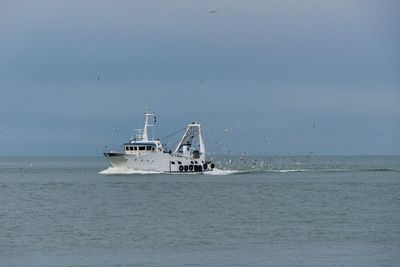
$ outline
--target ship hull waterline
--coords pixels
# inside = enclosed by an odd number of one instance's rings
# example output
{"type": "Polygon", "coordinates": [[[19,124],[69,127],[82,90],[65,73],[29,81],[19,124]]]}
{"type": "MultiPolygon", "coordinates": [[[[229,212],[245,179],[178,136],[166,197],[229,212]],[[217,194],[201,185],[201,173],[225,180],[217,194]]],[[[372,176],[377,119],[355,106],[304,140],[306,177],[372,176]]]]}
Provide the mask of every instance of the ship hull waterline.
{"type": "Polygon", "coordinates": [[[108,152],[103,154],[114,168],[123,169],[142,171],[167,172],[176,173],[200,173],[212,171],[214,164],[198,159],[188,158],[175,156],[168,153],[156,154],[144,154],[138,155],[132,154],[128,154],[116,152],[108,152]]]}

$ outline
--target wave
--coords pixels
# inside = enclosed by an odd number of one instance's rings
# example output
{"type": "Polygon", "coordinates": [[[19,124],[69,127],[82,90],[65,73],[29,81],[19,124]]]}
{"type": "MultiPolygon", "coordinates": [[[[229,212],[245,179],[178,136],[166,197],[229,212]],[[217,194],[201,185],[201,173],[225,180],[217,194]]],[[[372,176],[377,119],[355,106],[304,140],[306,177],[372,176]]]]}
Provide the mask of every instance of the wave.
{"type": "Polygon", "coordinates": [[[399,172],[400,170],[399,169],[381,168],[375,168],[357,169],[348,168],[348,169],[342,168],[344,169],[288,169],[260,170],[257,172],[272,172],[283,173],[302,172],[320,172],[324,173],[331,172],[355,172],[361,171],[388,172],[399,172]]]}
{"type": "Polygon", "coordinates": [[[209,171],[202,173],[205,175],[229,175],[241,173],[247,172],[245,171],[236,170],[224,169],[219,169],[215,168],[211,171],[209,171]]]}
{"type": "Polygon", "coordinates": [[[310,172],[314,170],[300,169],[276,169],[278,170],[273,169],[275,170],[270,170],[260,171],[263,172],[268,172],[285,173],[302,172],[310,172]]]}
{"type": "Polygon", "coordinates": [[[121,168],[109,167],[109,168],[99,172],[99,174],[108,175],[143,175],[166,174],[193,174],[214,175],[218,176],[225,175],[246,174],[269,173],[290,173],[309,172],[318,173],[341,172],[356,172],[360,171],[367,172],[369,171],[374,172],[400,172],[399,169],[382,168],[350,169],[352,168],[346,169],[259,169],[243,170],[225,169],[221,169],[215,168],[211,171],[207,171],[202,173],[189,173],[185,172],[179,173],[174,173],[158,171],[134,170],[135,169],[121,168]]]}
{"type": "Polygon", "coordinates": [[[400,169],[381,168],[359,169],[341,169],[260,169],[242,170],[220,169],[215,169],[212,171],[203,174],[212,175],[223,175],[246,174],[250,174],[271,173],[301,173],[305,172],[314,173],[319,173],[342,172],[357,172],[361,171],[382,172],[400,172],[400,169]]]}
{"type": "Polygon", "coordinates": [[[109,167],[109,168],[99,172],[99,174],[108,175],[128,175],[137,174],[142,175],[155,174],[159,174],[163,172],[151,171],[141,170],[137,170],[125,168],[121,168],[109,167]]]}
{"type": "Polygon", "coordinates": [[[109,167],[109,168],[99,172],[99,174],[106,175],[131,175],[138,174],[136,175],[163,174],[187,174],[191,175],[195,174],[214,175],[230,175],[234,174],[248,172],[246,171],[219,169],[215,168],[211,171],[207,171],[202,173],[186,172],[177,172],[179,173],[174,172],[172,173],[168,172],[156,171],[136,170],[132,169],[124,168],[109,167]]]}
{"type": "Polygon", "coordinates": [[[318,169],[312,171],[319,172],[399,172],[400,170],[400,169],[382,168],[364,168],[354,169],[351,168],[347,169],[322,169],[318,170],[318,169]]]}
{"type": "Polygon", "coordinates": [[[347,168],[349,169],[342,168],[344,169],[299,169],[279,170],[260,170],[260,172],[276,172],[281,173],[300,172],[317,172],[321,173],[338,172],[400,172],[400,169],[380,168],[375,168],[357,169],[347,168]]]}
{"type": "Polygon", "coordinates": [[[369,169],[363,169],[360,171],[367,171],[382,172],[399,172],[400,170],[400,169],[396,169],[384,168],[373,168],[369,169]]]}

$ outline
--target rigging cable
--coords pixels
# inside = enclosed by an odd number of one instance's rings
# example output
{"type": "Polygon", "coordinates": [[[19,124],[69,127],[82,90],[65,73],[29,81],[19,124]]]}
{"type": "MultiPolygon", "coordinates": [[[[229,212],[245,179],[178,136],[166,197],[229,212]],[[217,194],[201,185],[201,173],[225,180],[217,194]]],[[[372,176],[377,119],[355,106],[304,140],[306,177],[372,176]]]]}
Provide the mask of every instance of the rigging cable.
{"type": "Polygon", "coordinates": [[[170,137],[171,137],[176,134],[186,129],[186,127],[185,127],[181,129],[176,131],[171,134],[167,135],[166,137],[160,138],[160,140],[164,140],[170,137]]]}

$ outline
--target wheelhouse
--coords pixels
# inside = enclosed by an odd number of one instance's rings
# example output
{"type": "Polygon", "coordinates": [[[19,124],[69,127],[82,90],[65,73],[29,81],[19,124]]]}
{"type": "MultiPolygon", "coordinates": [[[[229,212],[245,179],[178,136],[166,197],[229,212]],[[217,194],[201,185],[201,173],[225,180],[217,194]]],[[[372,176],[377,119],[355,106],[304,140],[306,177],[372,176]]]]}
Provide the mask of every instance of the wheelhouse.
{"type": "Polygon", "coordinates": [[[126,143],[124,144],[124,148],[125,152],[129,152],[133,153],[137,152],[151,152],[162,151],[162,145],[156,142],[145,142],[147,143],[141,142],[143,143],[136,142],[132,142],[130,143],[126,143]]]}

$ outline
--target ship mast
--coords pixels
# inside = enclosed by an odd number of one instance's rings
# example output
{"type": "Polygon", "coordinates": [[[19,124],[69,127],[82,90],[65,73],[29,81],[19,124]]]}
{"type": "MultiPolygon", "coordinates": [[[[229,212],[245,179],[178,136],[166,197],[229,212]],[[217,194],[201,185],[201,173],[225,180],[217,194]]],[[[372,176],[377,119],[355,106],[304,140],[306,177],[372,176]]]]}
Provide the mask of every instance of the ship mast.
{"type": "Polygon", "coordinates": [[[144,113],[145,118],[145,122],[144,126],[143,133],[142,141],[146,141],[145,142],[149,141],[148,136],[148,127],[153,127],[156,120],[155,113],[151,113],[148,112],[144,113]],[[150,124],[149,121],[149,117],[152,116],[153,116],[154,122],[153,120],[153,124],[150,124]]]}
{"type": "Polygon", "coordinates": [[[148,134],[148,127],[152,127],[156,121],[155,113],[153,113],[145,112],[144,115],[145,118],[144,127],[143,129],[136,129],[137,133],[138,132],[135,137],[134,140],[138,141],[142,141],[145,142],[149,141],[148,134]],[[153,124],[149,123],[149,118],[152,117],[153,117],[153,124]]]}
{"type": "Polygon", "coordinates": [[[201,125],[199,123],[199,150],[201,154],[205,155],[205,147],[202,131],[201,125]]]}

